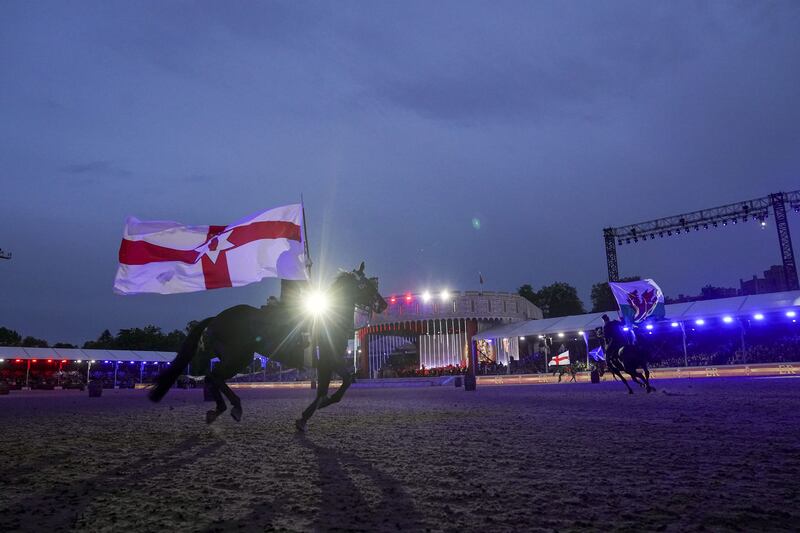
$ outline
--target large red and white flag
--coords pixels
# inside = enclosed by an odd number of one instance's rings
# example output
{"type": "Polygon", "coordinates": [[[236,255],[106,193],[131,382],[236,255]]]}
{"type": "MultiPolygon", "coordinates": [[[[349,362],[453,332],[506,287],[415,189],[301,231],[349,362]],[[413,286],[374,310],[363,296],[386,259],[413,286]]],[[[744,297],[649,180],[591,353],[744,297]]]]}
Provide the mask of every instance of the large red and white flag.
{"type": "Polygon", "coordinates": [[[114,284],[115,292],[126,295],[144,293],[172,294],[246,285],[268,277],[296,280],[307,280],[302,230],[302,204],[294,204],[257,213],[227,226],[189,226],[169,221],[142,221],[132,217],[127,218],[119,255],[119,265],[114,284]]]}
{"type": "Polygon", "coordinates": [[[568,350],[552,358],[548,364],[548,366],[562,366],[569,365],[570,363],[569,350],[568,350]]]}

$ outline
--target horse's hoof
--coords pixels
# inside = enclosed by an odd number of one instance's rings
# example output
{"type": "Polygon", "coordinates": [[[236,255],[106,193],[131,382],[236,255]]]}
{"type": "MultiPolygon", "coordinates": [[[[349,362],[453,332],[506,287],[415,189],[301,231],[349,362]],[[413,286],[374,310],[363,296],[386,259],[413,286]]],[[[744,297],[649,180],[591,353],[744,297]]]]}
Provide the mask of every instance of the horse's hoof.
{"type": "Polygon", "coordinates": [[[300,433],[305,433],[306,429],[306,422],[302,419],[296,419],[295,424],[296,430],[300,433]]]}
{"type": "Polygon", "coordinates": [[[234,406],[231,411],[231,415],[234,420],[238,422],[240,422],[242,417],[242,410],[241,406],[234,406]]]}
{"type": "Polygon", "coordinates": [[[223,411],[219,411],[215,409],[213,409],[206,412],[206,424],[210,424],[216,420],[217,418],[223,411]]]}

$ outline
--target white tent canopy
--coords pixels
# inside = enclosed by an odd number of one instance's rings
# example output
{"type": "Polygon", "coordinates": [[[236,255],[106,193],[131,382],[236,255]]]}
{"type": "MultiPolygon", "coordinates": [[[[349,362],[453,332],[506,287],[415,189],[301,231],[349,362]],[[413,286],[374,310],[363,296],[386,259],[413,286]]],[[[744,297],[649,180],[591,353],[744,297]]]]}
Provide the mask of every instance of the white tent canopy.
{"type": "MultiPolygon", "coordinates": [[[[781,292],[683,303],[665,305],[665,315],[667,320],[682,322],[702,318],[713,318],[728,315],[733,317],[788,310],[797,308],[800,312],[800,291],[781,292]]],[[[498,326],[479,333],[472,338],[476,339],[494,339],[518,336],[548,335],[581,331],[587,332],[602,326],[602,312],[538,320],[531,320],[498,326]]],[[[609,316],[614,316],[615,312],[608,312],[609,316]]]]}
{"type": "Polygon", "coordinates": [[[45,359],[76,361],[92,361],[149,362],[171,362],[176,356],[176,352],[115,350],[89,349],[44,348],[0,346],[0,358],[9,359],[45,359]]]}

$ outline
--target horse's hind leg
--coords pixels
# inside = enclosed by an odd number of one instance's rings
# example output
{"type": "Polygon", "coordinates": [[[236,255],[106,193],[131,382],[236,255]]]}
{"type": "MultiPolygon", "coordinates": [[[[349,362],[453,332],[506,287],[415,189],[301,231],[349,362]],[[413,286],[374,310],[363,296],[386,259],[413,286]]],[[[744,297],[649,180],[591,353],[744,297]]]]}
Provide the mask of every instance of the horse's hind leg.
{"type": "Polygon", "coordinates": [[[231,415],[237,422],[241,421],[242,416],[242,412],[241,401],[239,397],[232,390],[223,379],[219,379],[219,387],[228,399],[232,406],[231,415]]]}
{"type": "Polygon", "coordinates": [[[209,410],[206,414],[206,422],[209,424],[213,422],[219,415],[227,409],[225,402],[218,386],[217,385],[217,380],[210,375],[207,375],[204,380],[216,403],[216,408],[209,410]]]}

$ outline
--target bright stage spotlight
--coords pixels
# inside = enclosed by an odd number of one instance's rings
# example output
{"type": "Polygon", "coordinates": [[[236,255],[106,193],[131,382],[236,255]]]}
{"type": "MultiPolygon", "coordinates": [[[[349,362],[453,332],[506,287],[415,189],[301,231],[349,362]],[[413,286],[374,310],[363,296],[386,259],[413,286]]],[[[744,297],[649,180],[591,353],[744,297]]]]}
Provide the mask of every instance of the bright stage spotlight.
{"type": "Polygon", "coordinates": [[[422,297],[423,302],[427,303],[428,302],[429,302],[431,298],[431,293],[427,290],[423,292],[422,297]]]}
{"type": "Polygon", "coordinates": [[[558,337],[561,338],[565,337],[564,336],[564,333],[560,333],[562,332],[558,333],[558,337]]]}
{"type": "Polygon", "coordinates": [[[700,318],[698,319],[696,319],[695,322],[696,325],[704,325],[705,323],[704,319],[700,318]]]}
{"type": "Polygon", "coordinates": [[[651,324],[648,324],[644,327],[648,330],[651,330],[655,327],[651,324]]]}
{"type": "Polygon", "coordinates": [[[304,305],[306,312],[314,316],[319,316],[323,314],[328,310],[330,303],[327,296],[321,290],[315,290],[306,294],[304,301],[304,305]]]}
{"type": "Polygon", "coordinates": [[[525,341],[525,337],[524,336],[520,336],[519,339],[519,341],[523,341],[523,342],[525,341]]]}
{"type": "Polygon", "coordinates": [[[764,319],[764,315],[761,313],[757,313],[752,317],[756,320],[760,320],[759,321],[764,319]]]}
{"type": "Polygon", "coordinates": [[[786,315],[787,317],[792,318],[796,317],[796,312],[792,310],[788,311],[787,310],[786,315]]]}
{"type": "Polygon", "coordinates": [[[733,322],[733,318],[730,316],[724,316],[722,319],[724,323],[728,324],[733,322]]]}
{"type": "Polygon", "coordinates": [[[584,335],[584,331],[580,330],[582,331],[578,331],[579,336],[580,335],[584,335]]]}
{"type": "Polygon", "coordinates": [[[440,295],[442,301],[446,301],[450,298],[450,294],[448,290],[445,289],[444,291],[443,289],[440,295]]]}
{"type": "Polygon", "coordinates": [[[677,322],[672,322],[671,325],[671,327],[678,327],[679,325],[679,323],[677,322]]]}

